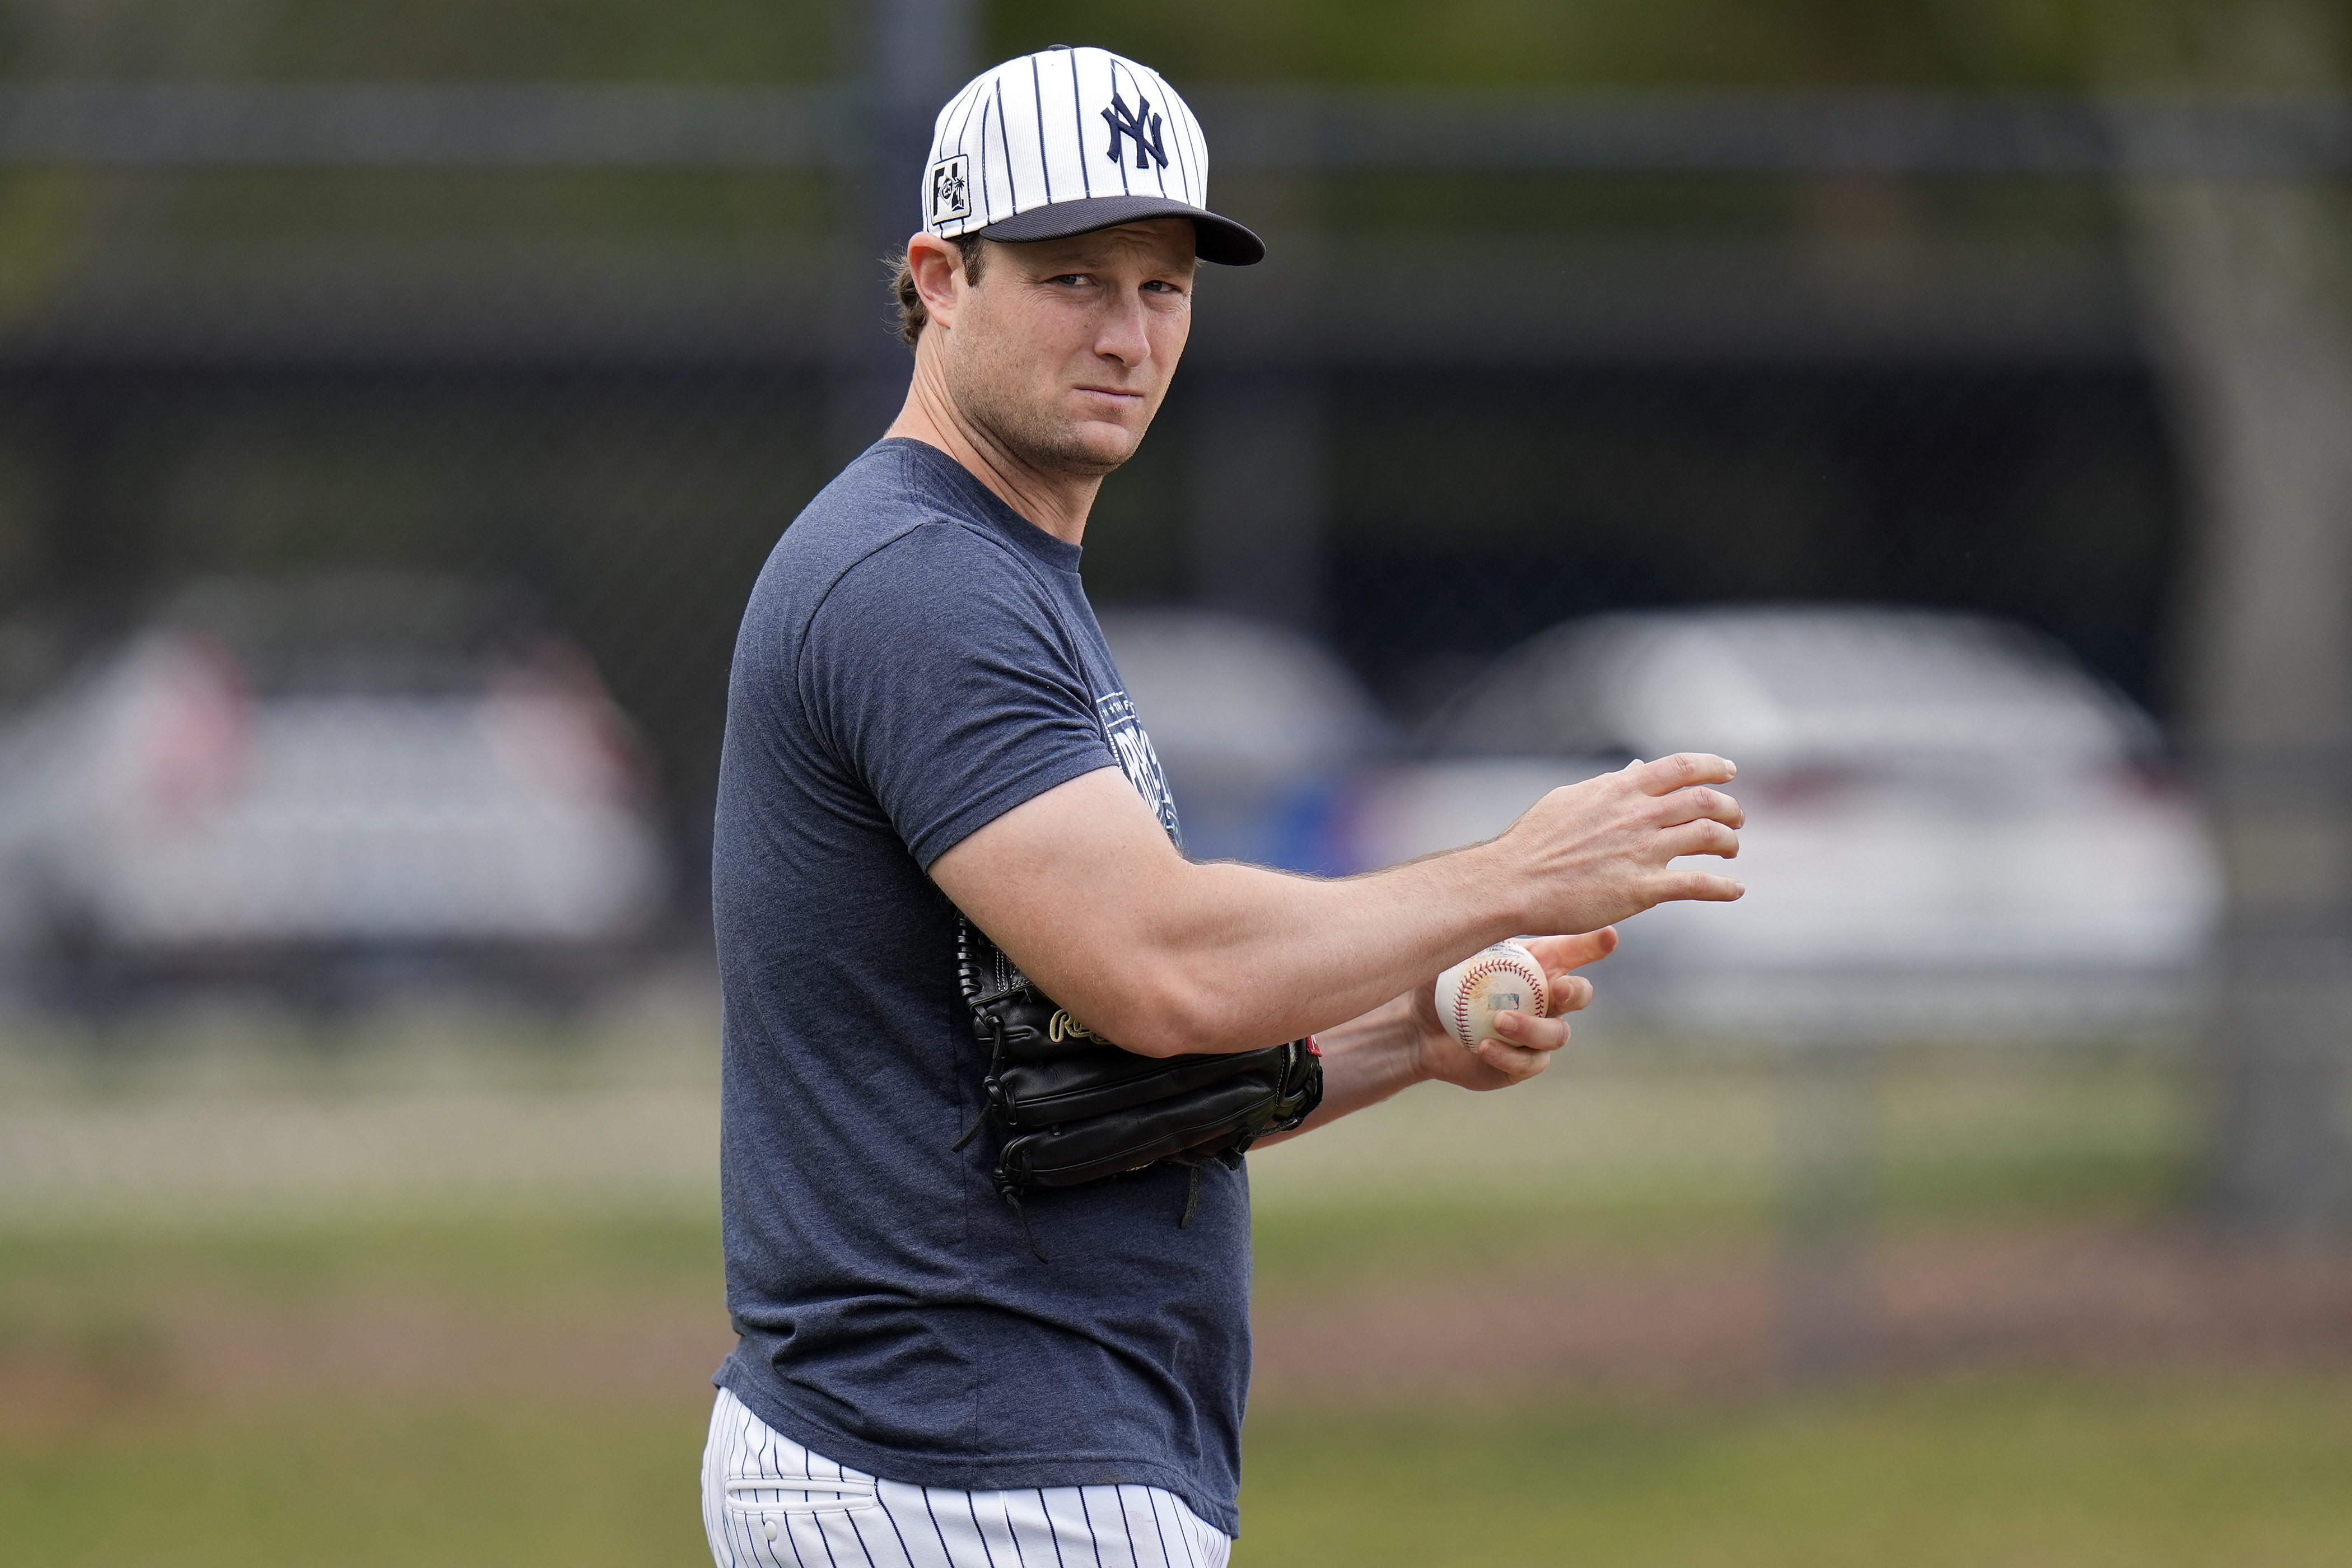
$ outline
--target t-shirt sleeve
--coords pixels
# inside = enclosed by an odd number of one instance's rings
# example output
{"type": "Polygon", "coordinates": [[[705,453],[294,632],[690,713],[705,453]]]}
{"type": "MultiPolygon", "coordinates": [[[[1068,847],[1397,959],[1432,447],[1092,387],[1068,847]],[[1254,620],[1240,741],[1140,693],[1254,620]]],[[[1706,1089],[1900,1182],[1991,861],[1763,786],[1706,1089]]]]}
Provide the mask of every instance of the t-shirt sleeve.
{"type": "Polygon", "coordinates": [[[956,523],[917,526],[846,571],[811,617],[795,675],[814,731],[839,764],[864,782],[924,870],[964,837],[1040,793],[1084,773],[1118,765],[1095,716],[1094,700],[1045,588],[1009,550],[956,523]]]}

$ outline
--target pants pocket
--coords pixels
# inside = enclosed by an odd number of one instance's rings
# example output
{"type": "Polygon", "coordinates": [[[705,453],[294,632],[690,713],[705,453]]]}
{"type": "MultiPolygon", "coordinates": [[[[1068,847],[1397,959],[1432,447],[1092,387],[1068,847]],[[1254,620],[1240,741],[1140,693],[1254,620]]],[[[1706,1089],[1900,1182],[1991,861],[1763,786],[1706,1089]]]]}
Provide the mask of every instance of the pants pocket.
{"type": "Polygon", "coordinates": [[[876,1481],[847,1478],[837,1479],[730,1475],[725,1480],[724,1506],[730,1513],[772,1518],[856,1510],[878,1506],[876,1481]]]}

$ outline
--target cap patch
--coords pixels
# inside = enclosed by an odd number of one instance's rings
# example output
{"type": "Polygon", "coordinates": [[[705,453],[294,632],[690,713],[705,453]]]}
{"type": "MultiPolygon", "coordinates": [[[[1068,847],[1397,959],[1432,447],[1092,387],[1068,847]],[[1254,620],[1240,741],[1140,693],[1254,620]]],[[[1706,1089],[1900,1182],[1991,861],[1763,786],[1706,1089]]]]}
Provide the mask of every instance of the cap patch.
{"type": "Polygon", "coordinates": [[[960,153],[933,163],[928,183],[928,224],[933,225],[970,216],[971,212],[968,154],[960,153]]]}

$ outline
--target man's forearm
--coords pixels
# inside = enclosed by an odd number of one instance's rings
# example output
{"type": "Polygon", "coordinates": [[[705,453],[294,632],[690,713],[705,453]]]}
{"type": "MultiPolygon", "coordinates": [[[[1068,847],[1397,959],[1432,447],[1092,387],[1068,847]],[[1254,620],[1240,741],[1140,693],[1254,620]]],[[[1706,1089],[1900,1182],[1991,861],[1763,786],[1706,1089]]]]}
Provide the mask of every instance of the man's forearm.
{"type": "Polygon", "coordinates": [[[1667,898],[1737,898],[1739,885],[1723,877],[1667,868],[1677,856],[1736,852],[1737,803],[1693,784],[1730,775],[1721,760],[1680,755],[1550,792],[1496,840],[1361,877],[1325,881],[1230,863],[1188,863],[1117,769],[1103,768],[1048,790],[974,833],[931,864],[931,874],[952,900],[1075,1016],[1131,1050],[1151,1056],[1241,1051],[1337,1027],[1427,982],[1447,964],[1505,935],[1592,931],[1667,898]]]}
{"type": "Polygon", "coordinates": [[[1517,915],[1477,848],[1339,881],[1303,878],[1238,864],[1189,865],[1151,914],[1144,948],[1156,955],[1163,976],[1191,1000],[1192,1050],[1249,1048],[1276,1040],[1355,1028],[1393,999],[1472,951],[1517,931],[1517,915]]]}
{"type": "Polygon", "coordinates": [[[1191,864],[1177,854],[1118,773],[1109,769],[1058,787],[943,857],[932,870],[943,888],[1042,986],[1076,1017],[1131,1050],[1151,1055],[1248,1050],[1336,1027],[1375,1009],[1477,947],[1517,931],[1518,912],[1492,847],[1478,847],[1365,876],[1330,881],[1231,863],[1191,864]],[[1105,889],[1081,900],[1061,896],[1072,887],[1105,889]]]}
{"type": "Polygon", "coordinates": [[[1401,997],[1319,1035],[1326,1089],[1317,1111],[1299,1128],[1262,1140],[1255,1147],[1265,1148],[1327,1125],[1342,1117],[1378,1103],[1424,1079],[1418,1046],[1418,1026],[1410,997],[1401,997]]]}

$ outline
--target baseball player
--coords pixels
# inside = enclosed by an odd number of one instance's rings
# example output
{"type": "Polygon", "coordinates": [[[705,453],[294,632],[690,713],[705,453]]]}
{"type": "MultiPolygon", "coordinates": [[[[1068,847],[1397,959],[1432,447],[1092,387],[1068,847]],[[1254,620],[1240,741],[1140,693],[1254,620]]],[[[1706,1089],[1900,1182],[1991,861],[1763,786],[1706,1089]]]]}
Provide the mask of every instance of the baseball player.
{"type": "Polygon", "coordinates": [[[1174,803],[1081,587],[1080,548],[1099,483],[1143,438],[1187,342],[1198,263],[1254,264],[1261,240],[1206,205],[1207,146],[1183,100],[1152,70],[1097,48],[1051,48],[980,75],[941,110],[898,288],[914,374],[897,423],[812,501],[775,548],[750,599],[734,658],[716,826],[713,900],[724,1001],[722,1189],[729,1304],[740,1342],[721,1367],[703,1479],[706,1529],[718,1563],[895,1568],[1217,1568],[1234,1538],[1251,1261],[1244,1148],[1338,1118],[1425,1080],[1498,1089],[1540,1072],[1591,989],[1574,971],[1614,946],[1613,922],[1666,899],[1737,899],[1738,883],[1673,861],[1736,852],[1741,817],[1721,758],[1679,754],[1550,793],[1497,839],[1372,875],[1330,881],[1185,858],[1174,803]],[[1439,1026],[1430,988],[1440,970],[1490,942],[1527,931],[1578,933],[1538,940],[1552,1015],[1507,1014],[1474,1052],[1439,1026]]]}

